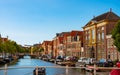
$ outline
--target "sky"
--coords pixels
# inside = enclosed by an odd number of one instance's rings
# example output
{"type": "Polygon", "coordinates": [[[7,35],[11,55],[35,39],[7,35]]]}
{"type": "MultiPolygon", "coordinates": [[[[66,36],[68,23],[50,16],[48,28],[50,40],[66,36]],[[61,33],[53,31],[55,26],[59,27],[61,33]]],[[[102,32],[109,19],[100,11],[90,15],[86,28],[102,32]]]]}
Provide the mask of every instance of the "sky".
{"type": "Polygon", "coordinates": [[[93,16],[97,16],[107,12],[112,8],[112,11],[118,15],[119,17],[120,15],[120,1],[118,0],[0,0],[0,35],[1,33],[2,37],[6,37],[9,36],[9,39],[15,41],[19,44],[24,45],[31,45],[42,42],[45,40],[53,40],[53,39],[56,35],[56,33],[66,32],[74,30],[79,30],[81,31],[83,26],[93,18],[93,16]]]}

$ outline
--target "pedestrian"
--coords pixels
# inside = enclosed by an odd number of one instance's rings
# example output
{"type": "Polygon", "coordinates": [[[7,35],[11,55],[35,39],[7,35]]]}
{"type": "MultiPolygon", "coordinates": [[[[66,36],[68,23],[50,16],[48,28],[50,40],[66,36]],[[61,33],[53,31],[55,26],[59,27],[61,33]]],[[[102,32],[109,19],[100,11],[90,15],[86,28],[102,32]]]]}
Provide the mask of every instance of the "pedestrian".
{"type": "Polygon", "coordinates": [[[118,63],[117,61],[116,67],[117,65],[118,69],[113,69],[110,73],[110,75],[120,75],[120,60],[118,63]]]}

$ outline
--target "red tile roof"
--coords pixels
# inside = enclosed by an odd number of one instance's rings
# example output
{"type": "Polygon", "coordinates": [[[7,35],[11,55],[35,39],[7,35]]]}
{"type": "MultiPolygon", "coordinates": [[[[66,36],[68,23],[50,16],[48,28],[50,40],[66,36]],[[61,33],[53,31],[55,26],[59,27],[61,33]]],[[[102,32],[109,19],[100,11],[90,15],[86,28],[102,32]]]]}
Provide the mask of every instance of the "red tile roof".
{"type": "Polygon", "coordinates": [[[84,34],[83,33],[83,31],[71,31],[70,36],[75,36],[84,34]]]}

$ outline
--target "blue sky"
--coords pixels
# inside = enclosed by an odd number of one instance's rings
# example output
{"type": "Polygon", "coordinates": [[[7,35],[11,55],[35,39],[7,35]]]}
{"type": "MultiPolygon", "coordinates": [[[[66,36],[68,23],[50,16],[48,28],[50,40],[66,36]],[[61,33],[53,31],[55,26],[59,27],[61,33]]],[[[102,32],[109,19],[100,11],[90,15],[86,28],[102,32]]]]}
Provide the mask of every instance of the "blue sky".
{"type": "Polygon", "coordinates": [[[74,30],[82,30],[82,27],[89,21],[94,17],[92,16],[97,16],[104,13],[109,11],[110,8],[112,8],[112,11],[118,15],[120,16],[120,1],[118,0],[0,0],[0,32],[3,37],[9,36],[9,39],[16,41],[17,43],[22,45],[26,44],[30,45],[41,42],[44,40],[51,40],[55,37],[56,33],[69,31],[74,30]]]}

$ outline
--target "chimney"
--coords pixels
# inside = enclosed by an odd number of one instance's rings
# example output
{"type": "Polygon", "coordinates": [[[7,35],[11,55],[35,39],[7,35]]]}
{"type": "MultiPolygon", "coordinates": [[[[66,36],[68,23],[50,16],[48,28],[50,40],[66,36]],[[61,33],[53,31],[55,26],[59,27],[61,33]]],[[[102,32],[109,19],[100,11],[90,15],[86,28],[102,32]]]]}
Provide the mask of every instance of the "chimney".
{"type": "Polygon", "coordinates": [[[8,40],[8,35],[7,38],[8,40]]]}
{"type": "Polygon", "coordinates": [[[112,8],[110,8],[110,12],[112,12],[112,8]]]}
{"type": "Polygon", "coordinates": [[[0,37],[1,39],[1,35],[0,33],[0,37]]]}

